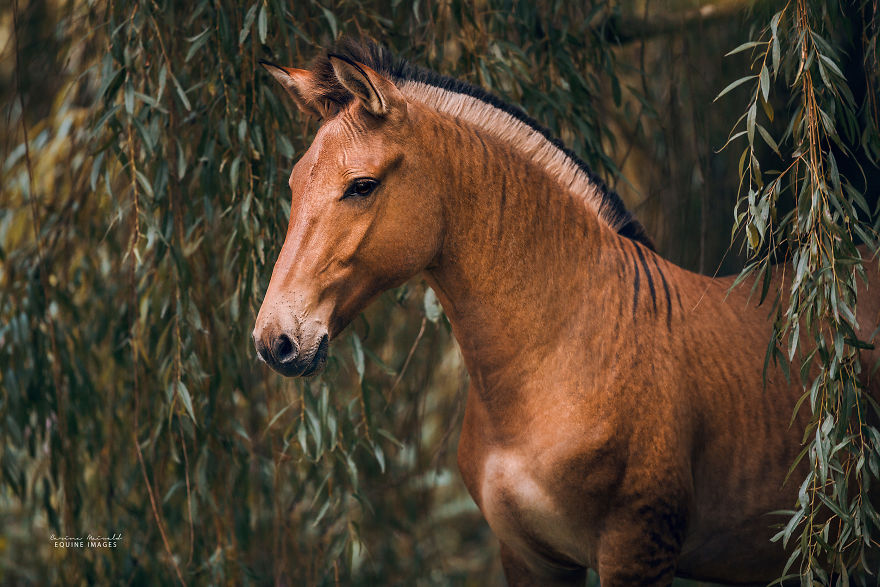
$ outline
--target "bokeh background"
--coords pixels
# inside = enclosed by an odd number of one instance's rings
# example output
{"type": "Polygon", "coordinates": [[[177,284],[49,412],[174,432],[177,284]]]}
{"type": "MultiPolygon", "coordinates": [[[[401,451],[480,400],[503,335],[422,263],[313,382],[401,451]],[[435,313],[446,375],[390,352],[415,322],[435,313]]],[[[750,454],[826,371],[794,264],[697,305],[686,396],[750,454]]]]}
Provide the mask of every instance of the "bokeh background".
{"type": "MultiPolygon", "coordinates": [[[[732,0],[541,1],[499,0],[174,1],[170,0],[14,0],[0,5],[0,577],[4,584],[385,585],[504,585],[495,541],[459,479],[454,458],[468,377],[437,301],[419,278],[382,296],[334,342],[327,372],[312,380],[285,380],[257,362],[249,336],[290,214],[287,174],[316,131],[315,121],[304,121],[257,62],[263,58],[300,68],[341,35],[370,36],[416,63],[473,82],[520,106],[562,138],[620,193],[666,257],[694,271],[726,274],[740,270],[744,257],[731,231],[738,194],[740,149],[720,150],[748,101],[746,85],[713,103],[720,90],[749,71],[748,53],[723,56],[767,23],[779,3],[732,0]],[[116,548],[54,548],[49,536],[71,536],[123,534],[116,548]]],[[[872,2],[853,3],[854,31],[872,2]]],[[[865,57],[855,48],[845,55],[859,72],[865,57]]],[[[848,47],[851,31],[840,29],[837,41],[848,47]]],[[[772,99],[785,111],[784,86],[772,99]]]]}

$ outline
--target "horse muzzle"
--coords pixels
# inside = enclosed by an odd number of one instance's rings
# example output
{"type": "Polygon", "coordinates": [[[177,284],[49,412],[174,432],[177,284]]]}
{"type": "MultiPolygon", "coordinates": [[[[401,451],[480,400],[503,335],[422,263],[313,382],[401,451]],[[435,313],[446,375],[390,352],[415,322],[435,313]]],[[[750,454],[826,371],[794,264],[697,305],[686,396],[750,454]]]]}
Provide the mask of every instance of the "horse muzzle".
{"type": "Polygon", "coordinates": [[[259,322],[253,333],[254,344],[259,358],[274,370],[282,375],[289,377],[310,376],[317,374],[326,364],[329,346],[329,335],[325,332],[311,336],[304,336],[290,328],[283,328],[261,327],[259,322]],[[303,344],[306,339],[312,339],[311,344],[303,344]]]}

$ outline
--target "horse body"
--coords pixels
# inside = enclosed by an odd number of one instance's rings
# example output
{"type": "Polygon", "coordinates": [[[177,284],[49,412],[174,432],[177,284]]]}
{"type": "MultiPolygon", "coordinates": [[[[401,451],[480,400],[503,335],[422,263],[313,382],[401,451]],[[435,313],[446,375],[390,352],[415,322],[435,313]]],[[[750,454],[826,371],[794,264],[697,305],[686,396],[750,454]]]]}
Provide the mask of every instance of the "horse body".
{"type": "MultiPolygon", "coordinates": [[[[503,568],[511,585],[583,584],[587,567],[596,569],[604,586],[668,584],[675,575],[735,583],[770,581],[778,577],[786,557],[781,545],[771,543],[771,511],[791,508],[796,499],[796,482],[782,483],[798,452],[808,407],[789,428],[792,411],[802,389],[772,364],[762,377],[770,323],[745,286],[730,290],[731,280],[698,276],[665,261],[644,244],[637,226],[591,183],[528,128],[509,134],[510,115],[486,109],[459,92],[443,103],[437,87],[420,80],[391,80],[364,64],[370,56],[362,55],[359,63],[347,58],[324,59],[312,71],[272,69],[300,107],[329,119],[291,175],[293,202],[290,226],[255,328],[256,347],[265,361],[286,375],[310,374],[320,368],[327,342],[378,293],[422,271],[446,310],[471,378],[457,456],[463,480],[502,545],[503,568]]],[[[876,273],[871,273],[870,295],[860,296],[860,322],[869,334],[879,311],[876,273]]]]}
{"type": "Polygon", "coordinates": [[[766,391],[762,382],[763,359],[769,334],[766,312],[748,301],[745,287],[728,294],[729,281],[708,279],[677,268],[643,246],[568,208],[581,205],[577,198],[554,198],[556,187],[530,166],[487,137],[475,141],[464,133],[460,147],[486,142],[489,160],[510,162],[486,171],[478,154],[461,158],[465,167],[447,175],[466,186],[447,185],[447,248],[427,274],[448,315],[472,379],[459,446],[459,467],[469,490],[504,547],[508,567],[518,563],[537,574],[532,582],[546,584],[552,579],[582,581],[582,568],[596,567],[604,584],[667,583],[674,575],[747,582],[775,578],[785,560],[782,549],[770,543],[770,511],[792,507],[795,487],[782,493],[783,478],[799,449],[799,429],[786,427],[801,389],[771,369],[766,391]],[[503,197],[487,197],[504,185],[503,197]]]}

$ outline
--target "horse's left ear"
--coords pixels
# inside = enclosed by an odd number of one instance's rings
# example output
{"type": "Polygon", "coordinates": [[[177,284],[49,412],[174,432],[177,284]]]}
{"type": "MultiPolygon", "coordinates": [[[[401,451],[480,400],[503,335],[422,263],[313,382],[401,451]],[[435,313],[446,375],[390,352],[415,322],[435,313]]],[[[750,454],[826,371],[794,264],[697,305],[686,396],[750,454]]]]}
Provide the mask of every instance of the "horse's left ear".
{"type": "Polygon", "coordinates": [[[303,113],[316,116],[323,119],[333,116],[338,110],[338,105],[327,96],[323,95],[315,81],[313,75],[310,71],[288,67],[284,67],[261,59],[260,64],[282,85],[288,94],[303,113]]]}
{"type": "Polygon", "coordinates": [[[376,116],[386,118],[398,113],[404,113],[406,109],[406,99],[393,82],[367,66],[340,55],[330,53],[329,58],[335,74],[339,82],[358,99],[367,111],[376,116]]]}

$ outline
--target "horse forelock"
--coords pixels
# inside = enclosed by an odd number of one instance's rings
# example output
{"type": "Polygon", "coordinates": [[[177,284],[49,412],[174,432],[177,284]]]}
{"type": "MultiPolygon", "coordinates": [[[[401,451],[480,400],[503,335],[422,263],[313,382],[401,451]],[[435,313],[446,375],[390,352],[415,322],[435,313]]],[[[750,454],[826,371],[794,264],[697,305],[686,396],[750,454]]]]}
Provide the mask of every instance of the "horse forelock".
{"type": "Polygon", "coordinates": [[[475,124],[514,146],[542,164],[568,189],[581,197],[603,222],[620,235],[641,243],[653,250],[654,246],[644,228],[626,208],[618,194],[607,186],[587,164],[548,130],[526,114],[522,109],[505,101],[477,86],[415,65],[391,53],[388,49],[373,42],[344,39],[335,47],[319,56],[314,62],[311,69],[315,82],[314,90],[324,99],[345,106],[355,98],[337,79],[330,61],[330,54],[342,55],[351,60],[362,63],[393,81],[408,99],[423,103],[437,110],[475,124]]]}

